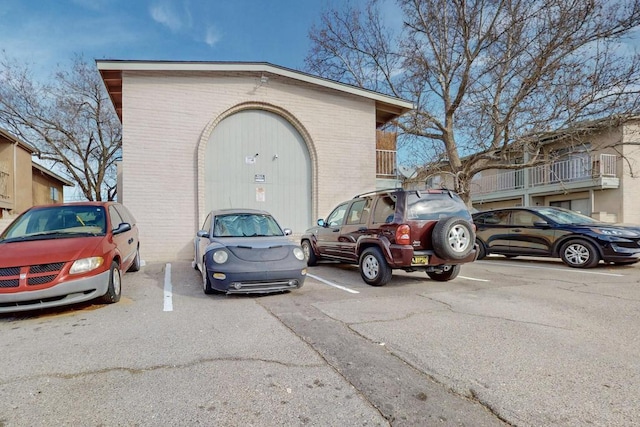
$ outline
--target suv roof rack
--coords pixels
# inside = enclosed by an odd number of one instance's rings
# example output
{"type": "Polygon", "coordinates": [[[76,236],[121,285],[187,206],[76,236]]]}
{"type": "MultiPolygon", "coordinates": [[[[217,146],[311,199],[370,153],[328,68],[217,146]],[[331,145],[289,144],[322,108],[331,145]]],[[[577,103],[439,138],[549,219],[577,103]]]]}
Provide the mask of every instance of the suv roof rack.
{"type": "Polygon", "coordinates": [[[379,189],[377,190],[371,191],[355,195],[355,196],[352,197],[355,198],[376,194],[393,191],[408,191],[400,187],[396,187],[394,188],[379,189]]]}

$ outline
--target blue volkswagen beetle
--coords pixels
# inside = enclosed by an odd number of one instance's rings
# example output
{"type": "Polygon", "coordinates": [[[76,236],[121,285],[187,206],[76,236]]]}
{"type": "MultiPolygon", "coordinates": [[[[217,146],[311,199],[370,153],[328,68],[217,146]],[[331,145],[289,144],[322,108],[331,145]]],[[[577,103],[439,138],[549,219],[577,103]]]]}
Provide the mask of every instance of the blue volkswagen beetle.
{"type": "Polygon", "coordinates": [[[307,264],[302,248],[288,237],[292,231],[288,229],[282,229],[273,217],[266,211],[247,209],[228,209],[211,211],[204,222],[202,229],[198,231],[194,240],[195,252],[193,267],[202,273],[203,289],[205,294],[219,292],[229,294],[241,293],[245,294],[282,292],[300,288],[305,281],[307,264]]]}

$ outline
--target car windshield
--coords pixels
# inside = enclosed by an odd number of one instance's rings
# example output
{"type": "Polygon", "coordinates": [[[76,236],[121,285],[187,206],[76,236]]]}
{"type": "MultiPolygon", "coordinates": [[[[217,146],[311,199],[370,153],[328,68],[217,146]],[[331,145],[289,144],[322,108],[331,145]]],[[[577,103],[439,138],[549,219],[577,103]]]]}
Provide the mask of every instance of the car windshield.
{"type": "Polygon", "coordinates": [[[542,208],[537,211],[557,223],[562,224],[590,224],[597,223],[598,221],[590,217],[581,214],[577,212],[562,208],[542,208]]]}
{"type": "Polygon", "coordinates": [[[0,236],[0,241],[6,242],[13,241],[35,240],[68,237],[75,237],[79,235],[106,235],[105,209],[100,206],[64,206],[60,205],[35,208],[29,210],[16,219],[0,236]]]}
{"type": "Polygon", "coordinates": [[[213,237],[226,237],[283,236],[284,234],[282,230],[277,223],[274,218],[269,215],[259,214],[244,214],[233,214],[219,215],[215,217],[213,233],[213,237]]]}

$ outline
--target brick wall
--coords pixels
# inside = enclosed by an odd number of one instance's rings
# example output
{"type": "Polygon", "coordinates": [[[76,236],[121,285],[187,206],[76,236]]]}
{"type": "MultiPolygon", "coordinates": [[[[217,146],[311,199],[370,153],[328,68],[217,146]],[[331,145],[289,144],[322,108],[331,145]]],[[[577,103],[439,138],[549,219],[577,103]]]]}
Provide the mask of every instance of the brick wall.
{"type": "Polygon", "coordinates": [[[217,123],[232,111],[264,105],[294,121],[307,143],[312,165],[312,217],[308,219],[311,227],[316,218],[326,216],[336,203],[351,198],[354,194],[375,189],[375,101],[272,75],[267,84],[260,84],[260,76],[196,72],[142,72],[125,71],[123,75],[123,176],[121,200],[136,215],[141,231],[141,256],[148,261],[191,259],[193,255],[193,237],[202,220],[201,203],[205,189],[198,179],[198,161],[203,162],[203,144],[217,123]]]}

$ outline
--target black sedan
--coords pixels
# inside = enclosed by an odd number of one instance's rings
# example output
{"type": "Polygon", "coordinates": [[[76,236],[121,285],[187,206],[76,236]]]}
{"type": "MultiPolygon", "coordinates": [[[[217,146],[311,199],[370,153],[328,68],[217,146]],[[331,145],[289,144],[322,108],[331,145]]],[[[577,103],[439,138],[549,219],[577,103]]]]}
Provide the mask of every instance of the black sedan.
{"type": "Polygon", "coordinates": [[[596,266],[601,260],[607,263],[620,264],[631,264],[640,261],[640,227],[626,226],[600,222],[574,211],[561,208],[545,206],[500,209],[475,213],[473,217],[477,230],[477,241],[479,248],[479,260],[489,254],[499,254],[511,257],[523,255],[530,256],[558,257],[570,267],[587,268],[596,266]]]}
{"type": "Polygon", "coordinates": [[[195,248],[194,267],[202,273],[204,294],[219,292],[230,294],[235,293],[264,293],[281,292],[302,287],[306,274],[306,260],[301,247],[287,237],[292,231],[288,229],[282,229],[271,215],[265,211],[245,209],[212,210],[207,217],[201,230],[197,232],[194,242],[195,248]]]}

